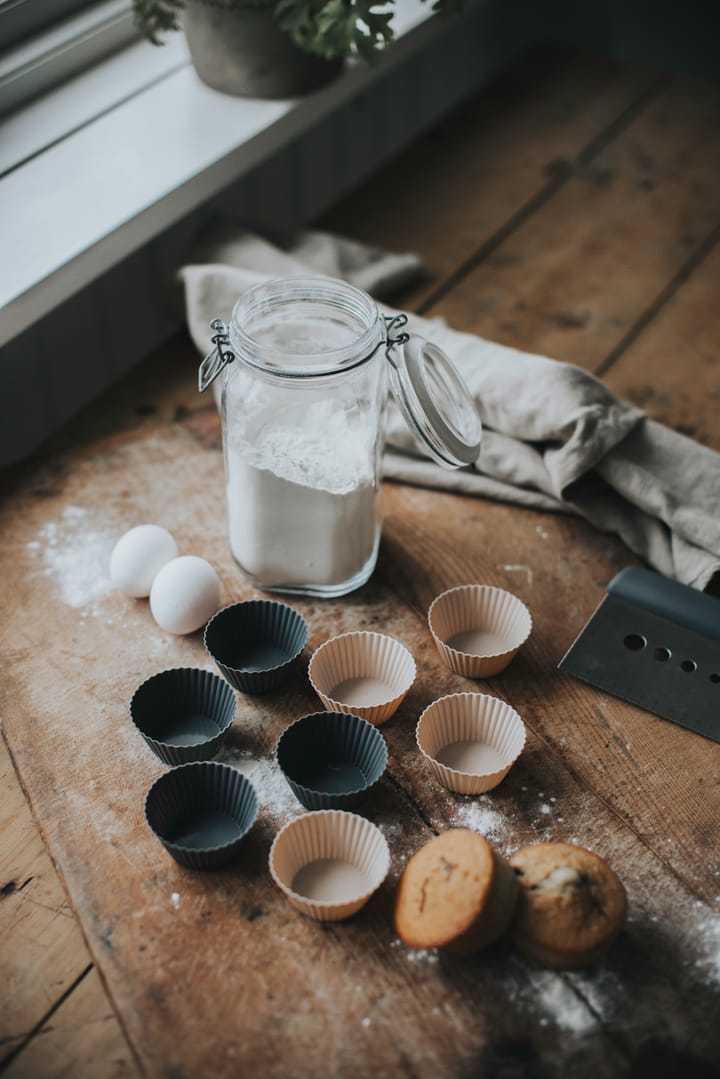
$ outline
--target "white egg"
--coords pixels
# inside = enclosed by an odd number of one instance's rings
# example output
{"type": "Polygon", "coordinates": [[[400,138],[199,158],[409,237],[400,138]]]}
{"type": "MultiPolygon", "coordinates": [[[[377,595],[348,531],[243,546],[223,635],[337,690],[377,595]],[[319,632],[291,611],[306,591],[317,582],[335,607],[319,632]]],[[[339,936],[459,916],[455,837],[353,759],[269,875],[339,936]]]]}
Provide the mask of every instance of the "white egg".
{"type": "Polygon", "coordinates": [[[132,597],[147,597],[150,593],[153,582],[160,569],[177,555],[177,545],[175,539],[166,529],[154,524],[144,524],[131,529],[120,538],[113,549],[110,562],[110,575],[113,587],[132,597]]]}
{"type": "Polygon", "coordinates": [[[153,582],[150,594],[150,609],[157,623],[168,632],[180,635],[191,633],[203,626],[220,606],[220,581],[213,567],[205,560],[196,556],[181,556],[165,564],[153,582]]]}

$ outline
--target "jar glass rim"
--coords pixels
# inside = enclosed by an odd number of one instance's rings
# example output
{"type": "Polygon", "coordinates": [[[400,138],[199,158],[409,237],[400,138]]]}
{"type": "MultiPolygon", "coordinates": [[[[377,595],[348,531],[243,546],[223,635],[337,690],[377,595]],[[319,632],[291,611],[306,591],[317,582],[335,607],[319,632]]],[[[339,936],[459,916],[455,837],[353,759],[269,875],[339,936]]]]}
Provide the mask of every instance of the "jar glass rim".
{"type": "Polygon", "coordinates": [[[384,341],[384,325],[375,301],[366,292],[344,281],[320,275],[299,275],[265,281],[244,291],[233,306],[230,328],[230,343],[238,358],[260,371],[274,376],[299,379],[342,374],[368,361],[384,341]],[[309,354],[307,348],[295,350],[259,340],[253,335],[253,321],[257,322],[259,317],[290,310],[294,304],[326,307],[329,316],[334,312],[358,328],[358,334],[339,346],[313,349],[309,354]]]}

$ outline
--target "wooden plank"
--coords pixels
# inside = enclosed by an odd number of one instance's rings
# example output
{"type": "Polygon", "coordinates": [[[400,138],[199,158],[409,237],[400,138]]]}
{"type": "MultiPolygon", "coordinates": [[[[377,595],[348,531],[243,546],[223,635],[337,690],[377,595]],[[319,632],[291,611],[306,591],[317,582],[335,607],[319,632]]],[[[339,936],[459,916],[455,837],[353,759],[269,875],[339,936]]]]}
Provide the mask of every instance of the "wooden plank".
{"type": "Polygon", "coordinates": [[[122,1069],[104,1072],[109,1076],[135,1074],[128,1048],[105,991],[94,970],[83,978],[91,960],[74,911],[70,908],[64,888],[51,861],[19,783],[4,740],[0,738],[0,831],[4,838],[0,854],[0,966],[4,991],[0,997],[0,1062],[12,1061],[4,1072],[9,1075],[40,1077],[65,1074],[79,1077],[97,1074],[98,1062],[123,1061],[122,1069]],[[42,1020],[68,992],[70,996],[50,1021],[41,1026],[42,1020]],[[79,1011],[73,989],[78,979],[83,979],[79,1011]],[[39,1035],[26,1043],[37,1027],[39,1035]]]}
{"type": "MultiPolygon", "coordinates": [[[[364,625],[379,626],[408,643],[420,660],[419,682],[388,729],[391,774],[366,810],[389,831],[394,853],[393,877],[370,907],[349,925],[323,929],[293,914],[270,882],[265,865],[272,834],[293,809],[267,757],[288,719],[316,706],[307,684],[263,701],[243,700],[228,759],[245,767],[254,759],[263,811],[238,867],[208,877],[177,868],[145,828],[141,810],[144,791],[162,768],[128,726],[127,700],[138,681],[162,666],[207,663],[200,640],[167,638],[153,626],[146,605],[95,588],[102,560],[128,520],[160,519],[176,533],[183,550],[201,551],[219,568],[226,600],[251,595],[227,553],[220,454],[178,426],[115,437],[52,462],[52,489],[39,499],[25,483],[3,508],[0,524],[16,523],[0,561],[17,569],[3,639],[12,672],[3,689],[13,747],[105,979],[149,1074],[199,1075],[210,1059],[216,1075],[261,1074],[447,1074],[521,1051],[544,1066],[587,1068],[597,1076],[614,1075],[649,1037],[664,1038],[706,1056],[720,1051],[710,1016],[717,1003],[706,968],[711,961],[703,933],[708,911],[612,812],[564,767],[558,732],[583,719],[586,741],[594,736],[584,687],[566,697],[552,689],[561,681],[547,661],[553,621],[562,629],[571,615],[566,594],[561,619],[550,597],[558,588],[535,529],[548,525],[556,553],[573,545],[584,554],[579,566],[558,562],[569,595],[585,594],[587,564],[604,577],[624,557],[619,547],[580,524],[424,491],[389,489],[390,521],[379,574],[364,590],[338,603],[297,603],[311,624],[311,648],[335,632],[364,625]],[[478,962],[410,956],[396,944],[391,922],[392,885],[407,855],[435,829],[490,811],[506,821],[500,841],[506,849],[543,835],[578,839],[605,852],[629,884],[634,921],[610,963],[592,975],[568,979],[528,968],[504,946],[478,962]],[[496,797],[476,802],[451,796],[429,784],[413,749],[413,726],[423,704],[459,682],[439,664],[422,619],[404,598],[470,577],[482,579],[532,545],[534,612],[540,612],[535,642],[513,672],[495,686],[516,704],[534,732],[522,765],[496,797]],[[42,601],[45,618],[29,625],[25,613],[42,601]],[[463,539],[449,526],[460,515],[463,539]]],[[[32,470],[37,489],[43,489],[49,465],[32,470]]],[[[658,754],[666,746],[662,729],[657,736],[658,754]]]]}
{"type": "Polygon", "coordinates": [[[406,302],[416,308],[522,208],[570,176],[573,160],[597,139],[603,139],[625,113],[653,94],[658,75],[591,56],[573,54],[545,47],[534,50],[482,90],[427,137],[417,141],[396,160],[322,218],[320,226],[368,242],[421,254],[431,280],[407,292],[406,302]]]}
{"type": "Polygon", "coordinates": [[[71,995],[61,1005],[30,1043],[3,1072],[7,1079],[57,1079],[62,1076],[74,1079],[96,1079],[100,1075],[105,1079],[134,1079],[141,1074],[131,1055],[97,972],[92,969],[71,995]]]}
{"type": "Polygon", "coordinates": [[[0,855],[0,946],[2,950],[2,981],[4,990],[0,998],[0,1060],[40,1022],[61,995],[90,963],[90,958],[65,892],[47,852],[17,779],[4,741],[0,738],[0,782],[3,794],[0,804],[0,830],[4,838],[0,855]]]}
{"type": "MultiPolygon", "coordinates": [[[[428,312],[489,338],[595,368],[622,339],[720,220],[719,151],[720,93],[717,88],[676,81],[611,140],[596,158],[428,312]]],[[[571,769],[649,842],[659,857],[675,865],[679,854],[686,882],[710,903],[717,897],[717,865],[681,852],[700,850],[715,827],[719,805],[713,794],[697,793],[707,742],[600,693],[579,697],[575,683],[538,677],[535,703],[543,736],[560,745],[571,769]],[[667,752],[659,755],[655,737],[662,728],[667,752]],[[670,829],[664,820],[668,801],[674,806],[670,829]]],[[[708,261],[677,294],[677,299],[643,333],[626,358],[611,369],[610,385],[623,395],[634,387],[636,400],[646,400],[652,414],[681,429],[715,431],[717,331],[713,285],[718,263],[708,261]],[[703,365],[693,364],[693,379],[687,378],[688,367],[676,361],[694,340],[703,365]],[[703,428],[695,417],[706,417],[703,428]]],[[[528,602],[536,597],[538,584],[548,573],[559,578],[557,587],[544,589],[539,607],[548,668],[552,670],[602,597],[608,578],[631,558],[620,554],[614,568],[602,569],[587,558],[574,524],[541,523],[529,546],[513,515],[506,524],[508,553],[504,563],[522,566],[508,578],[522,589],[527,572],[533,574],[528,602]],[[580,564],[593,586],[579,589],[560,587],[559,559],[580,564]],[[539,567],[529,552],[538,550],[545,563],[539,567]]],[[[483,199],[468,170],[455,180],[455,205],[464,208],[483,199]]],[[[479,542],[473,531],[447,529],[442,539],[448,550],[479,542]]],[[[421,243],[427,226],[413,209],[421,243]]],[[[478,521],[487,511],[481,502],[472,517],[478,521]]],[[[342,231],[343,221],[339,207],[335,225],[342,231]]],[[[405,220],[401,204],[396,205],[399,221],[405,220]]]]}
{"type": "MultiPolygon", "coordinates": [[[[398,572],[404,562],[416,590],[419,579],[424,583],[414,602],[418,611],[425,610],[441,585],[432,568],[448,557],[453,567],[477,557],[476,551],[496,552],[479,579],[510,588],[529,604],[534,619],[533,648],[505,674],[492,681],[492,692],[500,691],[511,703],[525,702],[524,715],[545,743],[559,753],[568,769],[589,791],[593,791],[675,873],[680,875],[690,890],[712,908],[716,907],[720,852],[713,850],[703,857],[720,811],[720,793],[708,778],[707,767],[720,767],[720,746],[560,674],[556,665],[603,595],[606,582],[632,559],[610,537],[597,534],[581,522],[480,503],[464,513],[462,529],[454,526],[451,510],[444,522],[434,516],[435,493],[425,510],[415,516],[415,540],[406,539],[398,572]],[[492,536],[494,529],[501,529],[502,546],[492,536]],[[423,574],[418,573],[414,559],[419,558],[423,574]]],[[[400,521],[405,515],[408,496],[401,486],[390,488],[400,521]]],[[[456,583],[462,583],[462,575],[456,570],[456,583]]]]}
{"type": "MultiPolygon", "coordinates": [[[[476,579],[511,589],[529,604],[534,618],[533,634],[527,646],[502,676],[476,684],[437,667],[432,644],[420,642],[420,670],[433,670],[414,705],[417,713],[440,694],[477,688],[504,698],[517,707],[533,733],[527,748],[510,777],[495,791],[477,801],[450,795],[438,786],[430,791],[415,749],[413,729],[409,724],[397,731],[395,778],[410,791],[422,791],[422,809],[437,829],[478,821],[505,852],[535,840],[578,841],[603,853],[621,873],[639,907],[648,910],[659,879],[673,892],[683,877],[690,890],[679,889],[676,901],[688,917],[690,948],[700,947],[707,958],[698,960],[701,969],[714,952],[711,940],[720,923],[716,882],[720,871],[720,855],[709,830],[697,827],[692,855],[676,840],[690,807],[665,801],[654,768],[668,756],[684,771],[682,739],[674,740],[678,729],[562,676],[554,669],[569,625],[595,588],[592,573],[611,574],[624,557],[620,545],[591,531],[580,522],[524,511],[519,519],[515,508],[452,499],[393,485],[388,490],[382,575],[424,621],[428,606],[441,589],[476,579]],[[615,797],[615,787],[631,787],[638,816],[643,820],[646,800],[655,810],[655,831],[643,832],[615,797]],[[613,711],[620,731],[625,722],[627,763],[616,759],[603,715],[613,711]],[[643,724],[646,747],[654,742],[654,756],[647,750],[640,766],[633,764],[635,733],[643,724]],[[694,865],[701,851],[707,852],[708,876],[704,894],[694,865]],[[631,891],[648,887],[643,900],[631,891]],[[658,841],[664,834],[670,838],[664,850],[658,841]],[[627,827],[617,828],[619,816],[627,827]]],[[[650,998],[674,1017],[675,1004],[659,1005],[651,951],[610,957],[605,966],[617,977],[615,1000],[602,1002],[601,978],[591,975],[586,989],[605,1021],[620,997],[638,1011],[626,1030],[616,1014],[605,1026],[630,1053],[639,1074],[646,1074],[635,1054],[646,1019],[639,1018],[650,998]],[[642,984],[650,996],[643,1004],[642,984]]],[[[695,738],[705,757],[692,778],[702,793],[720,764],[720,746],[695,738]]],[[[711,1013],[717,988],[707,967],[697,989],[711,1013]]],[[[632,927],[622,941],[633,952],[639,941],[632,927]]],[[[672,960],[676,978],[686,977],[686,964],[672,960]]],[[[659,918],[665,932],[674,918],[669,908],[659,918]]]]}
{"type": "MultiPolygon", "coordinates": [[[[53,838],[100,962],[152,1072],[194,1072],[184,1044],[167,1044],[168,1031],[183,1014],[182,986],[211,986],[215,1011],[204,1001],[186,1029],[201,1067],[219,1051],[207,1033],[220,1014],[226,1052],[217,1074],[237,1074],[259,1039],[285,1036],[298,1058],[348,1075],[416,1068],[418,1074],[446,1074],[448,1069],[534,1059],[599,1065],[592,1074],[614,1074],[647,1037],[664,1035],[717,1056],[712,1023],[712,942],[716,923],[675,876],[677,864],[696,895],[713,899],[708,834],[697,830],[695,846],[685,846],[668,816],[656,757],[685,757],[686,742],[673,743],[669,726],[638,712],[635,733],[650,773],[649,790],[633,791],[645,778],[637,760],[626,767],[618,740],[636,711],[602,698],[617,728],[602,737],[602,722],[590,705],[599,695],[576,686],[566,691],[553,668],[561,632],[591,608],[605,578],[628,558],[618,545],[581,525],[464,499],[392,487],[387,491],[389,518],[377,581],[336,608],[309,604],[314,644],[344,626],[383,625],[417,647],[422,679],[388,732],[392,774],[369,811],[385,825],[396,852],[393,880],[403,859],[433,828],[480,819],[508,850],[532,837],[578,838],[605,851],[630,882],[634,916],[622,950],[593,975],[566,979],[531,970],[502,948],[478,964],[404,956],[389,930],[392,889],[386,887],[357,923],[324,932],[293,917],[267,882],[264,859],[279,818],[266,805],[256,841],[239,869],[208,881],[181,873],[143,833],[137,807],[155,763],[130,744],[122,725],[129,684],[167,659],[138,603],[131,619],[103,593],[72,609],[52,594],[48,627],[62,623],[65,655],[27,639],[20,653],[42,666],[37,684],[8,687],[8,701],[43,724],[43,764],[26,737],[23,768],[33,784],[33,797],[52,821],[53,838]],[[470,575],[502,582],[529,599],[538,624],[532,645],[492,689],[506,694],[526,715],[534,732],[525,757],[491,800],[456,799],[430,787],[414,754],[412,728],[421,706],[453,682],[434,656],[421,617],[430,591],[470,575]],[[71,771],[72,807],[55,788],[55,753],[71,771]],[[91,745],[79,742],[65,715],[84,716],[91,745]],[[129,791],[101,796],[125,763],[129,791]],[[680,1017],[682,995],[699,1002],[695,1017],[680,1017]],[[49,717],[36,716],[51,685],[56,697],[49,717]],[[110,886],[117,866],[129,858],[120,889],[110,886]],[[523,1036],[514,1016],[523,1010],[531,1016],[523,1036]],[[339,1040],[327,1041],[326,1024],[336,1027],[339,1040]],[[676,984],[659,987],[670,968],[676,984]],[[106,869],[91,863],[99,848],[106,869]],[[85,837],[75,816],[80,801],[85,837]],[[109,614],[119,626],[97,625],[109,614]],[[231,968],[228,951],[244,959],[231,968]],[[202,943],[188,956],[188,939],[202,943]]],[[[131,438],[89,447],[94,465],[77,455],[41,464],[18,476],[8,502],[13,539],[7,557],[37,560],[37,548],[27,549],[51,522],[71,536],[65,509],[101,506],[118,529],[129,513],[156,509],[146,500],[158,483],[167,487],[162,505],[179,520],[185,542],[208,554],[209,534],[231,589],[238,582],[225,552],[217,418],[206,410],[168,428],[174,411],[163,402],[177,392],[172,384],[158,391],[158,409],[131,438]],[[180,472],[207,489],[188,506],[168,504],[180,472]],[[214,463],[195,474],[193,465],[207,453],[214,463]],[[149,471],[139,463],[148,450],[149,471]]],[[[266,711],[247,710],[234,740],[235,757],[250,749],[264,756],[284,722],[282,710],[269,705],[266,711]]],[[[21,610],[41,586],[59,589],[58,561],[48,580],[35,579],[30,593],[14,586],[12,651],[29,630],[21,610]]],[[[288,1075],[289,1059],[262,1045],[252,1067],[288,1075]]],[[[289,711],[315,706],[305,690],[287,702],[289,711]]],[[[196,641],[173,652],[202,663],[196,641]]],[[[102,545],[106,522],[91,521],[89,531],[102,545]]],[[[185,379],[176,401],[183,406],[191,384],[185,379]]],[[[680,818],[691,812],[691,801],[680,799],[680,818]]]]}
{"type": "Polygon", "coordinates": [[[605,374],[604,379],[616,394],[642,407],[650,416],[715,449],[720,449],[720,424],[717,417],[720,404],[720,323],[717,312],[718,281],[720,277],[720,245],[716,245],[708,256],[679,288],[662,309],[605,374]]]}
{"type": "Polygon", "coordinates": [[[488,338],[578,364],[594,371],[678,272],[720,220],[720,139],[720,90],[717,86],[674,82],[603,149],[588,166],[576,170],[572,180],[433,308],[431,313],[488,338]]]}

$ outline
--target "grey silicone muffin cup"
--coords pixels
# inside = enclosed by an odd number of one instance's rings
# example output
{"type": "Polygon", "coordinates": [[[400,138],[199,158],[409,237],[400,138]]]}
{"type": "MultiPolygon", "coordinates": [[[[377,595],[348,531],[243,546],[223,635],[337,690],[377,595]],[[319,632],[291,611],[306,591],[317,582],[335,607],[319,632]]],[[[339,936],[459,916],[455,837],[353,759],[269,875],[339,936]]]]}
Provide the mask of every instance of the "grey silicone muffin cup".
{"type": "Polygon", "coordinates": [[[321,712],[300,717],[284,731],[276,746],[276,760],[288,783],[300,802],[309,810],[348,809],[359,803],[384,772],[387,764],[387,749],[384,737],[369,721],[349,713],[321,712]]]}
{"type": "Polygon", "coordinates": [[[300,614],[290,606],[276,601],[252,600],[231,605],[220,610],[207,624],[204,635],[205,648],[225,678],[237,689],[246,693],[259,693],[270,692],[285,683],[300,665],[303,650],[308,638],[307,624],[300,614]]]}
{"type": "Polygon", "coordinates": [[[149,790],[145,802],[145,816],[148,826],[177,862],[191,869],[210,870],[218,868],[237,856],[242,841],[254,823],[257,813],[257,797],[254,789],[245,776],[230,766],[214,762],[194,762],[171,770],[160,777],[149,790]]]}
{"type": "Polygon", "coordinates": [[[236,711],[236,697],[231,687],[217,675],[209,671],[190,668],[173,668],[153,675],[139,686],[132,697],[129,708],[132,722],[152,751],[167,764],[174,766],[194,761],[207,760],[217,755],[226,739],[236,711]]]}

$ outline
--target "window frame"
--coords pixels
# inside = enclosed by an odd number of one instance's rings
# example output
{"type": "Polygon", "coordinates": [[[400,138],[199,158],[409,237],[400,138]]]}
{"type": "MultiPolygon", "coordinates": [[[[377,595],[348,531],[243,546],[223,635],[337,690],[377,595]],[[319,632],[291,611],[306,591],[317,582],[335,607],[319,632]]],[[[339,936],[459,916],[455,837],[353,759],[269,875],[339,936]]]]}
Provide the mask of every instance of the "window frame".
{"type": "Polygon", "coordinates": [[[47,29],[63,19],[92,4],[95,0],[0,0],[0,50],[5,50],[18,45],[34,35],[47,29]]]}
{"type": "Polygon", "coordinates": [[[0,0],[0,41],[15,40],[0,56],[0,116],[10,113],[34,98],[139,38],[133,19],[131,0],[96,0],[78,7],[82,0],[0,0]],[[30,32],[33,25],[38,32],[19,41],[14,35],[24,28],[30,32]],[[42,18],[49,20],[60,14],[59,20],[39,30],[42,18]],[[32,23],[27,5],[34,7],[32,23]]]}

